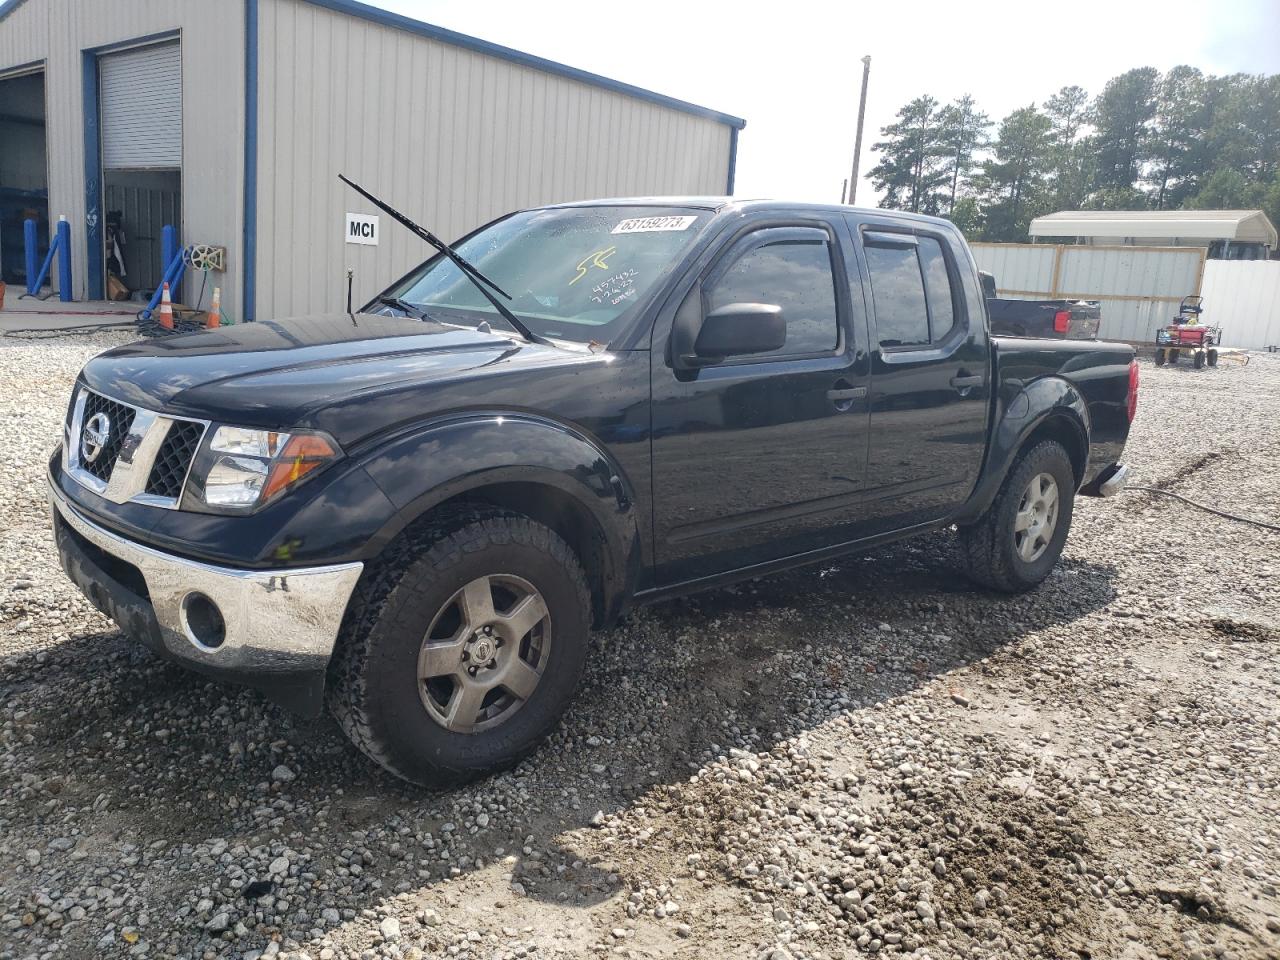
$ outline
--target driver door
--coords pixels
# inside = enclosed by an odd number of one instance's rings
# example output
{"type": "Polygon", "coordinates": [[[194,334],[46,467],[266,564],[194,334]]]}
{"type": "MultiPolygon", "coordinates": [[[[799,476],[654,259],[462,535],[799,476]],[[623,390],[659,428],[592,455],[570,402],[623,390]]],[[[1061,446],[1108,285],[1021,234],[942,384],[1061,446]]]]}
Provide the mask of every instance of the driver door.
{"type": "Polygon", "coordinates": [[[862,299],[851,302],[848,266],[855,263],[842,225],[822,220],[753,223],[737,232],[693,282],[671,315],[660,317],[651,356],[654,543],[658,586],[699,579],[855,538],[858,495],[865,482],[869,369],[862,299]],[[682,364],[682,325],[696,328],[709,312],[733,303],[780,305],[786,326],[785,346],[768,354],[732,357],[703,366],[682,364]]]}

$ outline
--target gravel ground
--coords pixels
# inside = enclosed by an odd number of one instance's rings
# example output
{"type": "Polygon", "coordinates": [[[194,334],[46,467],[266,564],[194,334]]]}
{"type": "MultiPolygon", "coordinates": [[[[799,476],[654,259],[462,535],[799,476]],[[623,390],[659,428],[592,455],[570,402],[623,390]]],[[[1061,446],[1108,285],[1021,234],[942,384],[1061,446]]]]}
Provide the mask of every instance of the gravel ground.
{"type": "MultiPolygon", "coordinates": [[[[47,533],[41,460],[56,440],[70,382],[83,360],[119,339],[0,342],[0,936],[2,960],[21,957],[655,957],[833,958],[875,953],[927,957],[1280,957],[1280,536],[1139,493],[1080,503],[1064,562],[1037,592],[1013,599],[975,591],[956,573],[960,562],[946,534],[646,610],[599,638],[582,693],[558,735],[518,769],[456,792],[423,794],[382,775],[350,749],[331,720],[299,721],[250,692],[203,681],[136,648],[84,602],[61,574],[47,533]]],[[[1280,357],[1208,371],[1143,367],[1142,403],[1128,457],[1144,481],[1273,521],[1280,517],[1280,357]]]]}

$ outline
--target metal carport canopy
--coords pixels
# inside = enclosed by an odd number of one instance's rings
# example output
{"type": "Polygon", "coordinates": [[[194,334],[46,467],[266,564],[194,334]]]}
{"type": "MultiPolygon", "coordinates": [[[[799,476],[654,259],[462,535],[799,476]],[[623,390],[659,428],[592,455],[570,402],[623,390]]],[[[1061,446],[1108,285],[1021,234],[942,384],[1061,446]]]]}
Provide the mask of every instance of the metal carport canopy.
{"type": "Polygon", "coordinates": [[[1036,218],[1030,223],[1029,236],[1039,237],[1159,238],[1164,239],[1187,238],[1261,242],[1275,248],[1277,244],[1277,230],[1261,210],[1172,210],[1150,211],[1084,211],[1062,211],[1036,218]]]}

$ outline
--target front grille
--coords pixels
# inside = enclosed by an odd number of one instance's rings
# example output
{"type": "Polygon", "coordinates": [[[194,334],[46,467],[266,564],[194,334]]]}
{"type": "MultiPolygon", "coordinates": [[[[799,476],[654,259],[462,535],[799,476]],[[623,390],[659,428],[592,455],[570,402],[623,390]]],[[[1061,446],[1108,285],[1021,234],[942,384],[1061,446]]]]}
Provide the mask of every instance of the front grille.
{"type": "MultiPolygon", "coordinates": [[[[81,467],[99,480],[105,482],[109,480],[123,444],[132,425],[136,412],[133,408],[87,390],[81,423],[82,436],[85,427],[97,413],[104,413],[110,422],[107,438],[96,458],[90,463],[81,455],[81,467]]],[[[72,442],[81,443],[81,437],[75,437],[72,442]]]]}
{"type": "Polygon", "coordinates": [[[146,493],[173,499],[179,498],[190,465],[203,434],[204,426],[197,422],[177,420],[172,423],[159,450],[146,484],[146,493]]]}

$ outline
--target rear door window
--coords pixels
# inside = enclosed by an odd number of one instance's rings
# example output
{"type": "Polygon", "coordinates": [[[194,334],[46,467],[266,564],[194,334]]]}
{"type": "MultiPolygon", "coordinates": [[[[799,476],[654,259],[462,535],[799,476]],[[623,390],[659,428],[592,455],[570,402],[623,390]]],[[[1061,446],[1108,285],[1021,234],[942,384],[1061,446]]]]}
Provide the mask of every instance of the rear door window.
{"type": "Polygon", "coordinates": [[[929,314],[930,342],[935,343],[946,338],[956,323],[951,284],[945,258],[938,239],[920,236],[917,250],[921,265],[929,314]]]}
{"type": "Polygon", "coordinates": [[[922,276],[915,246],[885,246],[868,244],[865,249],[870,272],[878,338],[881,347],[901,347],[927,345],[929,341],[928,313],[922,276]]]}
{"type": "Polygon", "coordinates": [[[869,233],[864,236],[864,248],[869,268],[879,344],[886,348],[923,347],[938,343],[949,335],[956,325],[956,315],[951,278],[940,242],[934,237],[869,233]]]}

